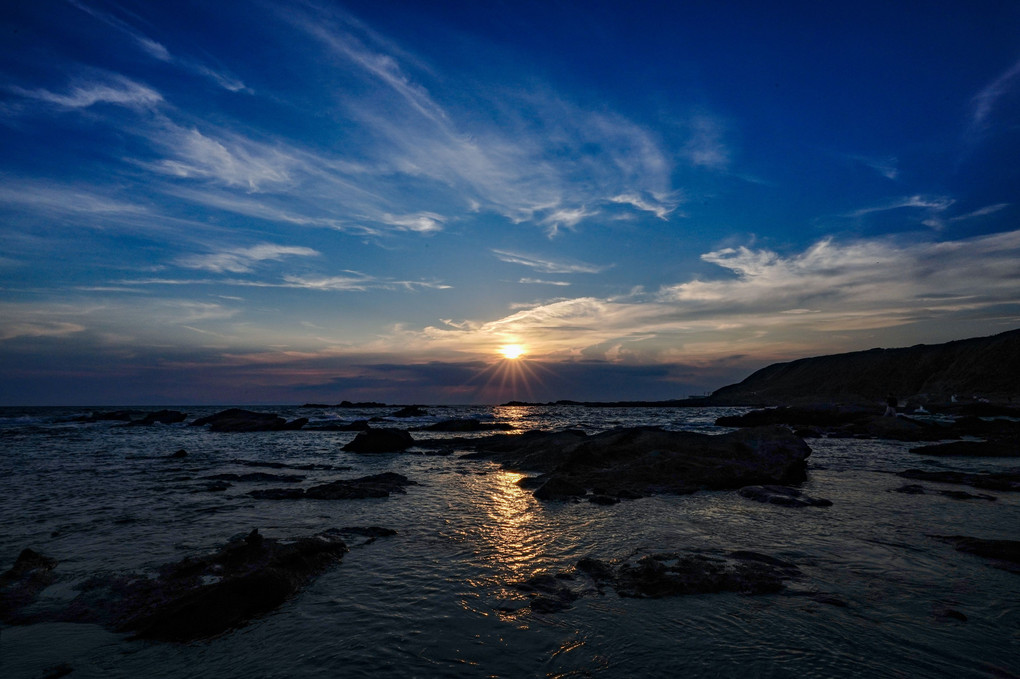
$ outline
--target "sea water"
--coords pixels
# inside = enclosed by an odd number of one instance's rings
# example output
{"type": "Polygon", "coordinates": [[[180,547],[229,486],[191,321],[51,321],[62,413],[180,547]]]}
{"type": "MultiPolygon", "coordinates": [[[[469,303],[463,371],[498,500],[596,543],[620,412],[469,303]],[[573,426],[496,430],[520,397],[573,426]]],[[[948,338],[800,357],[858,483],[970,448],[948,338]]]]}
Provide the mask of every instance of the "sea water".
{"type": "MultiPolygon", "coordinates": [[[[74,677],[799,677],[1007,677],[1020,675],[1020,577],[931,537],[937,534],[1020,540],[1020,498],[1015,494],[968,489],[997,499],[955,500],[937,493],[954,486],[926,482],[923,496],[893,492],[907,481],[892,474],[908,468],[996,471],[1015,466],[1017,460],[932,458],[909,452],[910,444],[867,440],[812,439],[806,494],[832,500],[832,507],[789,508],[753,502],[732,491],[706,491],[684,496],[662,495],[607,505],[539,501],[515,483],[523,476],[486,461],[460,459],[456,435],[448,435],[453,454],[443,456],[416,449],[400,454],[358,455],[341,449],[356,433],[335,431],[218,433],[185,424],[123,427],[114,422],[77,422],[89,409],[0,409],[0,571],[8,569],[26,546],[58,560],[56,584],[45,590],[37,607],[55,606],[74,598],[77,584],[98,573],[151,573],[160,565],[212,551],[255,527],[266,537],[296,537],[345,526],[384,526],[398,533],[357,548],[275,612],[210,641],[180,644],[133,640],[91,624],[41,623],[0,629],[0,677],[40,677],[61,664],[74,677]],[[796,564],[803,575],[785,593],[757,596],[727,593],[656,599],[621,598],[613,592],[581,598],[565,611],[540,615],[522,607],[525,597],[514,585],[538,573],[566,570],[586,555],[607,560],[640,553],[688,551],[722,555],[737,549],[762,552],[796,564]],[[211,474],[253,472],[305,475],[301,487],[392,470],[418,482],[402,496],[344,501],[253,499],[248,491],[287,484],[234,482],[226,491],[207,491],[211,474]],[[183,447],[187,458],[169,457],[183,447]]],[[[591,432],[640,424],[721,434],[714,420],[739,409],[589,408],[574,406],[429,407],[425,416],[387,421],[384,425],[411,429],[454,417],[511,423],[518,430],[572,427],[591,432]]],[[[393,409],[259,408],[288,418],[310,417],[313,425],[390,415],[393,409]]],[[[189,421],[221,408],[185,408],[189,421]]]]}

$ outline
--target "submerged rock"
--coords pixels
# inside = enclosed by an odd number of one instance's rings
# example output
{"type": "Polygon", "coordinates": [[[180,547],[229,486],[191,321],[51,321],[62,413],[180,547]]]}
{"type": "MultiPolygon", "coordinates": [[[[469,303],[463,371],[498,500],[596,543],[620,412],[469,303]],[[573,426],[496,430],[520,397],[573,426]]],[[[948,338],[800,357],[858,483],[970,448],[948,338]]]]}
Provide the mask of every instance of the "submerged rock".
{"type": "Polygon", "coordinates": [[[146,414],[142,419],[129,422],[127,426],[147,426],[155,424],[173,424],[182,422],[187,418],[187,414],[179,411],[171,410],[161,410],[156,412],[146,414]]]}
{"type": "Polygon", "coordinates": [[[899,477],[915,480],[967,485],[985,490],[1006,491],[1020,491],[1020,470],[984,473],[972,473],[953,471],[933,471],[914,469],[911,469],[896,473],[899,477]]]}
{"type": "Polygon", "coordinates": [[[420,431],[449,432],[466,432],[489,431],[509,431],[515,428],[507,423],[485,422],[472,418],[460,418],[458,419],[450,419],[435,423],[421,428],[420,431]]]}
{"type": "Polygon", "coordinates": [[[805,507],[809,506],[820,507],[827,507],[833,504],[830,500],[822,498],[814,498],[806,495],[798,489],[785,486],[771,485],[763,486],[748,486],[740,489],[738,493],[743,497],[760,502],[789,507],[805,507]]]}
{"type": "Polygon", "coordinates": [[[256,498],[277,500],[288,499],[340,500],[388,497],[392,493],[404,494],[406,486],[418,484],[404,476],[393,472],[386,472],[349,480],[340,480],[306,489],[268,489],[251,491],[249,495],[256,498]]]}
{"type": "Polygon", "coordinates": [[[236,408],[232,408],[207,417],[199,418],[191,422],[191,426],[202,426],[208,424],[211,431],[220,432],[249,432],[294,430],[299,429],[308,422],[308,418],[301,418],[288,422],[284,418],[272,413],[262,413],[236,408]]]}
{"type": "Polygon", "coordinates": [[[619,596],[637,598],[654,598],[726,592],[734,592],[755,595],[774,593],[784,590],[785,581],[801,576],[799,569],[791,563],[770,556],[749,551],[736,551],[723,556],[709,556],[698,553],[667,552],[632,556],[619,562],[604,560],[588,556],[578,561],[574,569],[554,574],[540,573],[512,586],[532,597],[528,604],[534,612],[551,613],[566,609],[580,597],[595,593],[604,593],[607,588],[615,590],[619,596]]]}
{"type": "Polygon", "coordinates": [[[361,453],[376,453],[399,452],[415,445],[415,442],[411,434],[404,430],[392,428],[385,428],[381,429],[372,429],[359,433],[354,440],[343,447],[345,451],[361,453]]]}
{"type": "Polygon", "coordinates": [[[1015,441],[953,441],[950,442],[911,448],[909,452],[931,456],[1000,457],[1020,457],[1020,448],[1015,441]]]}
{"type": "Polygon", "coordinates": [[[84,585],[82,593],[61,618],[74,621],[98,622],[118,631],[131,633],[138,638],[177,642],[187,642],[211,638],[239,627],[277,608],[319,574],[338,564],[348,549],[337,529],[331,529],[313,536],[284,541],[263,537],[255,528],[243,539],[231,542],[213,554],[196,558],[189,557],[161,568],[157,577],[119,576],[95,578],[84,585]]]}
{"type": "Polygon", "coordinates": [[[429,413],[419,406],[415,405],[406,406],[391,414],[391,417],[401,418],[418,417],[427,416],[429,413]]]}
{"type": "Polygon", "coordinates": [[[931,535],[929,536],[953,545],[959,551],[993,560],[995,566],[1004,570],[1020,574],[1020,541],[983,539],[965,536],[947,536],[931,535]]]}
{"type": "Polygon", "coordinates": [[[702,489],[731,489],[750,485],[799,483],[806,478],[806,460],[811,451],[804,441],[782,427],[751,428],[720,435],[667,431],[654,427],[638,427],[613,430],[592,436],[573,430],[554,432],[531,432],[516,436],[494,436],[477,442],[463,441],[462,445],[474,445],[478,451],[462,457],[492,459],[511,469],[520,471],[533,470],[544,472],[537,480],[545,484],[536,491],[536,497],[551,499],[582,495],[579,490],[595,489],[595,494],[627,499],[658,493],[690,493],[702,489]]]}
{"type": "Polygon", "coordinates": [[[16,622],[21,609],[34,602],[39,593],[53,582],[54,578],[52,572],[58,562],[27,547],[20,553],[11,569],[0,575],[0,622],[16,622]]]}

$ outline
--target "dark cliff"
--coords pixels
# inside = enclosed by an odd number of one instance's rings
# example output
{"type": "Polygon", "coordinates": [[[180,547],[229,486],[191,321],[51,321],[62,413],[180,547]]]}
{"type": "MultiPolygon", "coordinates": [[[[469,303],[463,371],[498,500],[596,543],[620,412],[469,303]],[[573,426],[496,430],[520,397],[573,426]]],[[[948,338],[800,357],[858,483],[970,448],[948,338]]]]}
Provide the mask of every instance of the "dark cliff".
{"type": "Polygon", "coordinates": [[[947,401],[955,394],[969,398],[975,396],[1004,401],[1020,395],[1020,329],[992,336],[962,340],[941,344],[889,349],[876,348],[864,351],[800,359],[790,362],[773,364],[757,371],[741,382],[717,390],[707,400],[716,405],[771,405],[826,402],[850,403],[883,401],[887,394],[894,394],[902,401],[909,398],[921,403],[947,401]]]}

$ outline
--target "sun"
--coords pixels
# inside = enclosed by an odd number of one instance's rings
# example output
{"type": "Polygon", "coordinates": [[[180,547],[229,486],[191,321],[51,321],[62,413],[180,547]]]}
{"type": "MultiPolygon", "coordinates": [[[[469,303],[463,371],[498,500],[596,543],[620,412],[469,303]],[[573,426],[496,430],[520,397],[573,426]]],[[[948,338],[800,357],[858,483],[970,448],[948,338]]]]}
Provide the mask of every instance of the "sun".
{"type": "Polygon", "coordinates": [[[517,359],[524,355],[525,351],[524,347],[519,344],[509,344],[499,347],[499,351],[505,359],[517,359]]]}

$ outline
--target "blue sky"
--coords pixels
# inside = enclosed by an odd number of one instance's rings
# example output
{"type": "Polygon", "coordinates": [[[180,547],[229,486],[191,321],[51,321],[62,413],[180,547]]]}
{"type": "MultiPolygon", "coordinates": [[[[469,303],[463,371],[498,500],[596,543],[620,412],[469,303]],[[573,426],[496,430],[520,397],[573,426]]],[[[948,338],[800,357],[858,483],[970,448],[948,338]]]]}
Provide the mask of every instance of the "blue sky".
{"type": "Polygon", "coordinates": [[[0,404],[137,404],[338,402],[343,399],[438,403],[491,403],[511,399],[666,399],[713,390],[777,360],[876,347],[934,343],[1020,327],[1020,2],[814,2],[128,2],[41,0],[0,7],[0,404]],[[524,360],[503,361],[500,346],[522,344],[524,360]]]}

